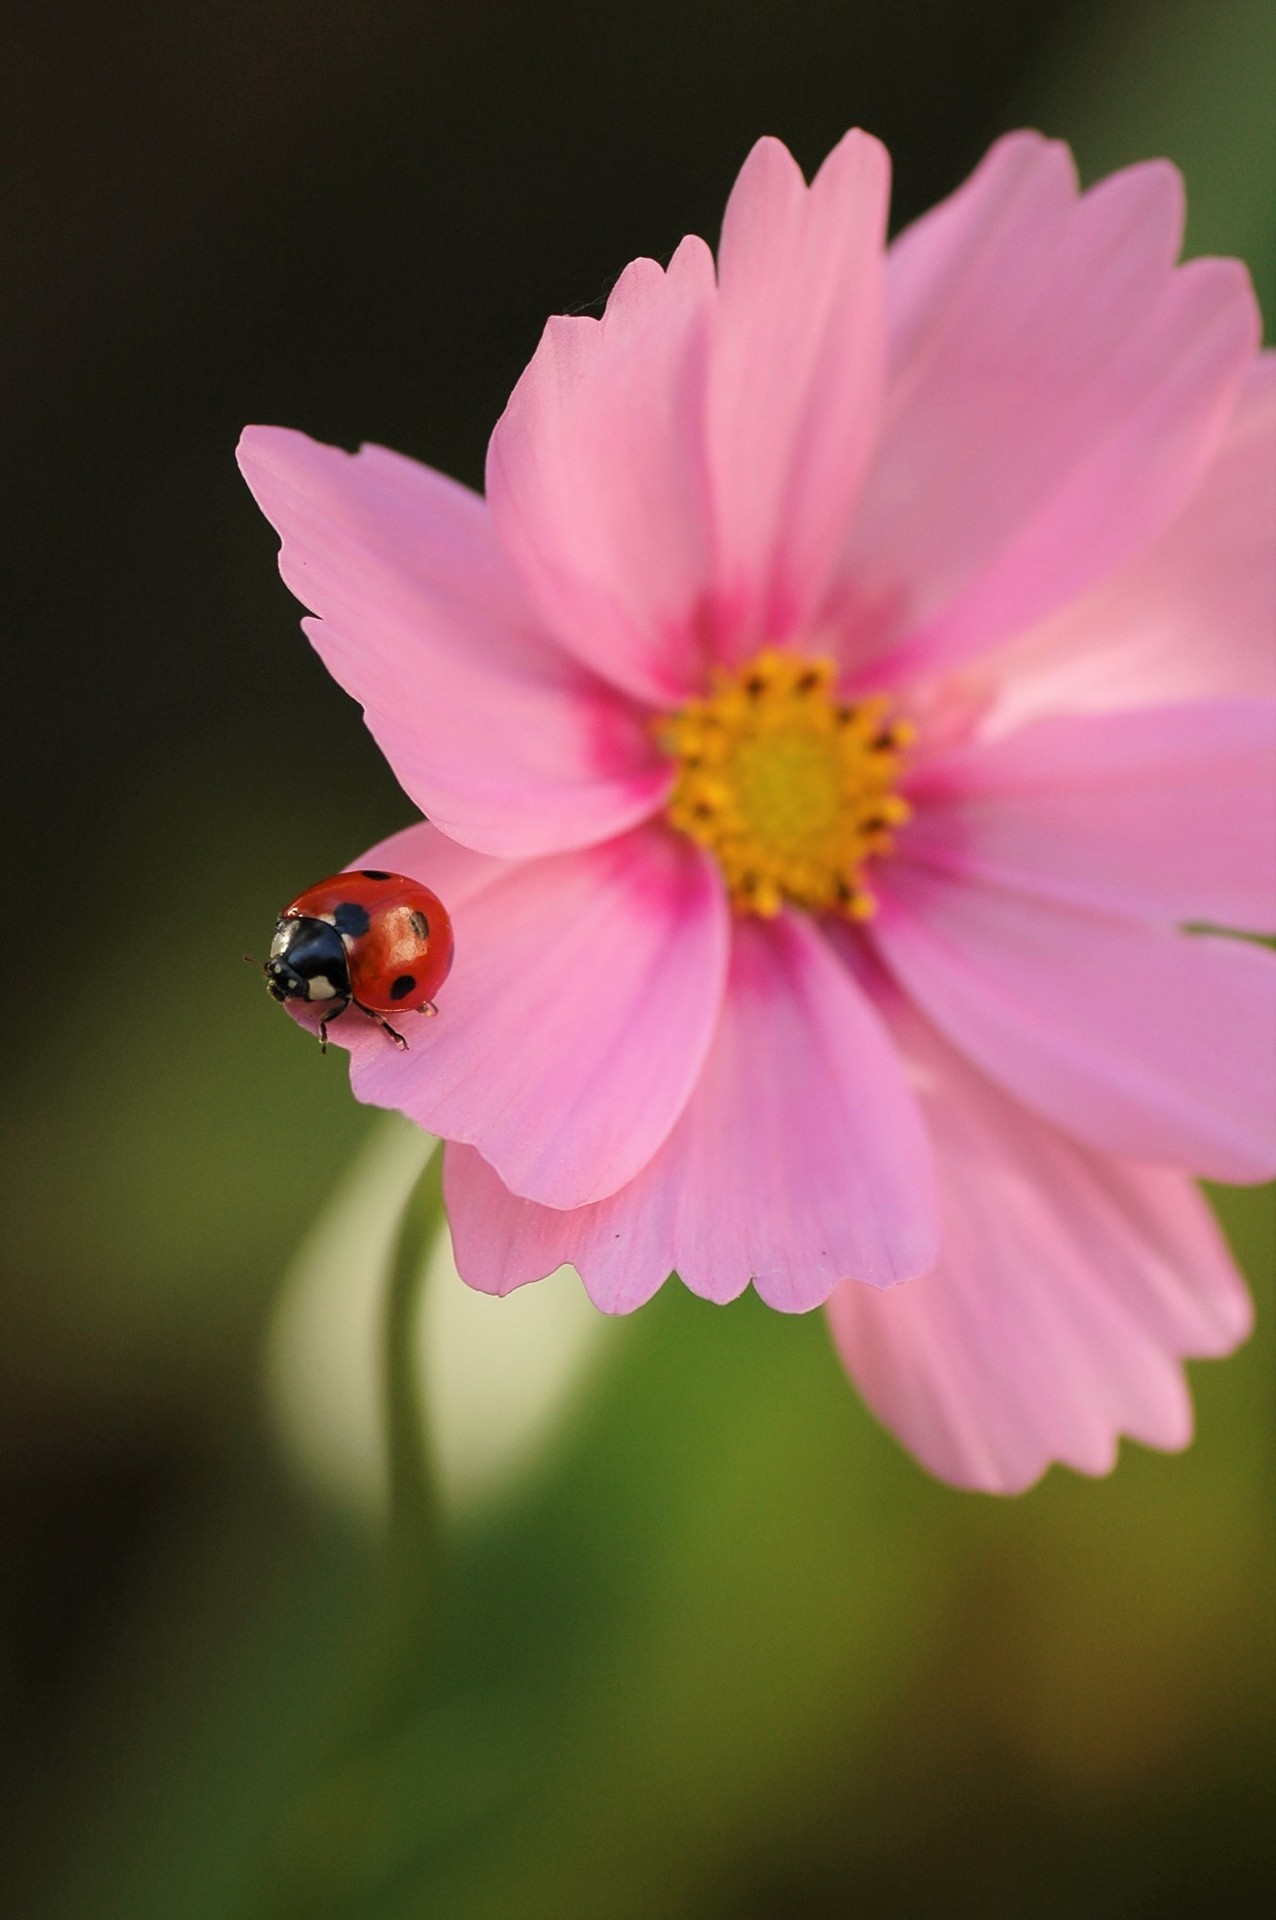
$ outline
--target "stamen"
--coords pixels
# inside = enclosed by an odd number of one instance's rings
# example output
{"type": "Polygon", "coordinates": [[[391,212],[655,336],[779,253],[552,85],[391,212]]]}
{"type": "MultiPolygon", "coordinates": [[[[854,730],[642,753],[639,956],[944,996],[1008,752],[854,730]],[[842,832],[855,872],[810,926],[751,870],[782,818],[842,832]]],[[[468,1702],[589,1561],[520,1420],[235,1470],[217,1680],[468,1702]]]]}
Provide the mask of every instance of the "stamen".
{"type": "Polygon", "coordinates": [[[888,699],[876,695],[851,704],[834,696],[835,669],[831,660],[767,649],[739,670],[714,669],[710,695],[688,703],[657,726],[662,747],[678,762],[678,775],[667,812],[673,825],[715,854],[737,909],[773,918],[786,900],[815,912],[834,912],[856,921],[870,918],[877,904],[864,878],[865,863],[893,851],[893,832],[909,818],[909,805],[896,790],[902,755],[915,736],[910,723],[890,715],[888,699]]]}

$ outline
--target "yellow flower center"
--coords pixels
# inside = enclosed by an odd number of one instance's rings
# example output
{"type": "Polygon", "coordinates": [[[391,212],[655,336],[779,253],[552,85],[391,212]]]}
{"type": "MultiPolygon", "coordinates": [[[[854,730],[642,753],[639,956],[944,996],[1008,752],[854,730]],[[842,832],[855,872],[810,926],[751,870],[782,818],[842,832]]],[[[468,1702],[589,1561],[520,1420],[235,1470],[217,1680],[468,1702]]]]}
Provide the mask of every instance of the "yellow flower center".
{"type": "Polygon", "coordinates": [[[738,670],[714,669],[709,697],[692,701],[658,723],[659,740],[679,766],[667,813],[672,824],[715,854],[737,909],[773,918],[786,900],[812,911],[831,911],[859,920],[872,916],[876,903],[863,874],[869,860],[892,851],[892,829],[908,819],[910,808],[896,790],[902,752],[914,735],[908,722],[889,719],[889,702],[878,695],[851,703],[837,700],[833,662],[769,649],[738,670]]]}

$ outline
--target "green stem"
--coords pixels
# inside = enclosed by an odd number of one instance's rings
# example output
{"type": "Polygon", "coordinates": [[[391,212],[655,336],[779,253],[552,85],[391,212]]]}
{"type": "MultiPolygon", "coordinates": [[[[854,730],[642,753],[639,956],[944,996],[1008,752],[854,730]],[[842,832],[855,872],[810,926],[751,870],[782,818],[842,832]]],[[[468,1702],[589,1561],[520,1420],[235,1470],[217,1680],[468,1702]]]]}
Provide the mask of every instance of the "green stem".
{"type": "Polygon", "coordinates": [[[389,1650],[419,1650],[434,1610],[440,1573],[441,1515],[424,1414],[418,1324],[429,1245],[442,1223],[441,1148],[431,1155],[405,1205],[388,1275],[383,1328],[382,1358],[388,1488],[387,1563],[386,1572],[389,1650]]]}
{"type": "Polygon", "coordinates": [[[412,1725],[433,1677],[442,1568],[441,1510],[431,1464],[423,1404],[418,1326],[428,1252],[443,1217],[440,1149],[432,1153],[404,1207],[387,1276],[381,1349],[389,1507],[384,1556],[369,1606],[358,1623],[348,1662],[337,1679],[332,1728],[316,1778],[282,1820],[274,1872],[267,1870],[264,1894],[249,1910],[259,1920],[352,1920],[366,1910],[366,1893],[376,1878],[384,1809],[390,1797],[397,1744],[412,1725]]]}

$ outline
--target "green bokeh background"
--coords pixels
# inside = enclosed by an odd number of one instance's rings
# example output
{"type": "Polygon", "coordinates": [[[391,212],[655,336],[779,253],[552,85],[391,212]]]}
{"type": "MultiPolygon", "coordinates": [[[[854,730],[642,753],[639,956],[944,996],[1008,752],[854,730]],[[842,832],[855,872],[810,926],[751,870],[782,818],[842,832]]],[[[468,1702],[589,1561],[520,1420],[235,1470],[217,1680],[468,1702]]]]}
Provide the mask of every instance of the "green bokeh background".
{"type": "Polygon", "coordinates": [[[441,1642],[361,1817],[304,1813],[313,1757],[368,1600],[368,1540],[294,1479],[264,1412],[260,1344],[286,1262],[367,1130],[338,1065],[303,1044],[237,958],[264,940],[280,901],[410,816],[352,710],[309,654],[230,455],[243,421],[281,421],[345,443],[378,438],[477,483],[487,433],[548,312],[594,307],[627,259],[715,229],[729,180],[758,132],[781,133],[810,169],[852,121],[888,139],[903,220],[957,183],[997,131],[1027,121],[1072,140],[1086,176],[1159,152],[1188,174],[1191,251],[1241,252],[1276,311],[1276,10],[1268,0],[900,0],[455,6],[228,0],[216,8],[30,3],[0,25],[7,228],[6,677],[0,756],[9,909],[0,1316],[0,1638],[7,1911],[41,1920],[208,1920],[293,1911],[265,1863],[350,1861],[349,1913],[375,1920],[629,1920],[629,1916],[1156,1916],[1264,1912],[1272,1889],[1272,1196],[1224,1195],[1221,1209],[1259,1295],[1259,1334],[1235,1361],[1194,1370],[1200,1438],[1178,1459],[1125,1447],[1117,1474],[1097,1485],[1061,1472],[1013,1503],[967,1498],[929,1482],[857,1406],[815,1317],[708,1308],[672,1287],[622,1329],[553,1452],[514,1496],[458,1528],[441,1642]]]}

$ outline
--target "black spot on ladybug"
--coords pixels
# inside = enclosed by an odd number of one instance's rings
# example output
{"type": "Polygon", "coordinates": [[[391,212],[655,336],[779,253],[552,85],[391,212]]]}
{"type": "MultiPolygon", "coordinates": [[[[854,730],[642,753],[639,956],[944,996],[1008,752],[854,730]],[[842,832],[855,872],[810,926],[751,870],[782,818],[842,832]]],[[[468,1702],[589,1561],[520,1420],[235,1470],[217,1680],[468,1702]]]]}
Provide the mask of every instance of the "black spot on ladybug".
{"type": "Polygon", "coordinates": [[[364,878],[370,879],[376,881],[384,881],[389,880],[392,876],[389,872],[384,870],[365,869],[361,871],[364,878]]]}
{"type": "Polygon", "coordinates": [[[345,937],[356,938],[366,934],[370,925],[369,916],[365,908],[356,902],[347,901],[339,904],[334,910],[333,921],[338,932],[345,937]]]}
{"type": "Polygon", "coordinates": [[[430,933],[429,921],[423,913],[415,909],[410,911],[409,918],[409,923],[413,932],[419,939],[428,940],[430,933]]]}
{"type": "Polygon", "coordinates": [[[415,975],[409,974],[404,974],[397,977],[390,986],[390,997],[396,1001],[401,1000],[414,990],[416,983],[415,975]]]}

